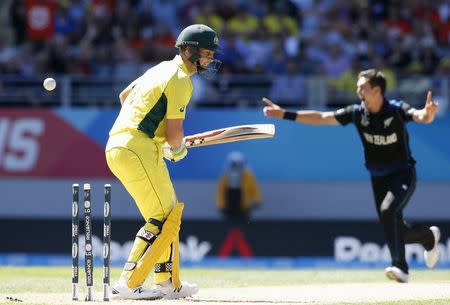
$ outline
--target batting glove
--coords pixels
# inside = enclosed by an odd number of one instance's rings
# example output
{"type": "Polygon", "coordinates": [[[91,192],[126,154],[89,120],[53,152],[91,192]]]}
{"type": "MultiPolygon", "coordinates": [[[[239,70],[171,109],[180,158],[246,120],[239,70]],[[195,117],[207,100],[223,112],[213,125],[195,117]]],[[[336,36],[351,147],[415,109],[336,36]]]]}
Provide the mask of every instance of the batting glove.
{"type": "Polygon", "coordinates": [[[163,147],[163,157],[168,160],[172,162],[177,162],[183,159],[187,154],[188,153],[184,140],[183,140],[179,147],[175,150],[174,150],[169,146],[163,147]]]}

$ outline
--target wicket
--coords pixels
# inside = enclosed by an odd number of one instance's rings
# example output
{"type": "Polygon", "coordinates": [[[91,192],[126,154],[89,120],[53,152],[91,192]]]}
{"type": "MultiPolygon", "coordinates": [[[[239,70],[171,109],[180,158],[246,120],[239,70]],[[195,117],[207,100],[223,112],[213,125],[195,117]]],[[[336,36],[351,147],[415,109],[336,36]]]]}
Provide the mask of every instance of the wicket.
{"type": "MultiPolygon", "coordinates": [[[[86,292],[86,301],[93,301],[93,283],[94,277],[93,273],[94,269],[92,238],[92,223],[91,185],[86,183],[83,187],[84,224],[85,238],[85,254],[86,292]]],[[[103,247],[102,251],[103,257],[103,301],[109,301],[110,271],[110,253],[111,231],[111,184],[105,184],[104,189],[103,224],[103,247]]],[[[72,300],[78,301],[79,279],[79,184],[73,184],[72,187],[72,300]]]]}

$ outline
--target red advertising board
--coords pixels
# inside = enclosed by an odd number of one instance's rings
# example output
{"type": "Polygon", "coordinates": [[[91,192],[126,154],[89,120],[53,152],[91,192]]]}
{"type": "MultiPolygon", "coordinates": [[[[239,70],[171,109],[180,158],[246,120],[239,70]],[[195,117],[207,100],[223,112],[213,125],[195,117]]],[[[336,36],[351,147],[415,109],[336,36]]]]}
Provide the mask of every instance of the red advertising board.
{"type": "Polygon", "coordinates": [[[50,110],[39,110],[1,109],[0,114],[0,177],[7,177],[107,177],[112,175],[107,167],[103,147],[50,110]]]}

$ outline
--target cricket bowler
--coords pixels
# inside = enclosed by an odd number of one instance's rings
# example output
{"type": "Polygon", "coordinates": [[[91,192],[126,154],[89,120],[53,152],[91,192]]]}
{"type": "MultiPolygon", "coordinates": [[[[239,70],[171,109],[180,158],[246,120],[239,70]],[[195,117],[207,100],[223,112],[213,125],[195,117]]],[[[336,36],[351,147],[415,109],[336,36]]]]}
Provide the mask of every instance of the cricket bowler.
{"type": "Polygon", "coordinates": [[[432,92],[428,92],[425,104],[422,109],[416,109],[405,102],[393,100],[389,101],[385,98],[386,79],[382,72],[374,69],[360,71],[356,86],[356,93],[361,102],[333,111],[324,112],[318,111],[286,111],[268,99],[262,98],[266,105],[263,110],[265,115],[273,118],[286,119],[312,125],[346,125],[352,122],[356,128],[364,148],[366,167],[370,174],[376,210],[379,220],[383,227],[391,257],[391,265],[385,269],[385,274],[389,279],[403,283],[408,282],[409,274],[408,265],[405,258],[405,243],[420,243],[424,248],[424,258],[426,265],[430,268],[434,267],[439,258],[438,245],[440,237],[440,229],[436,226],[425,227],[408,223],[403,219],[403,211],[416,188],[416,179],[415,160],[412,155],[409,143],[409,135],[405,124],[411,121],[419,123],[432,123],[439,105],[432,100],[432,92]]]}

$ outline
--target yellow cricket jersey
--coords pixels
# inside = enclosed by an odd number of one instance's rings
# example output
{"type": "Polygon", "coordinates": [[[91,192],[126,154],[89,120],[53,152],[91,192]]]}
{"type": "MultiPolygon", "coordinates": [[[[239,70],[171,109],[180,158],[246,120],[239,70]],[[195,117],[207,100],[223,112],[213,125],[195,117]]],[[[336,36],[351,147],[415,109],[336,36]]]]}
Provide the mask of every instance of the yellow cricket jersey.
{"type": "Polygon", "coordinates": [[[109,134],[111,136],[123,132],[140,130],[158,143],[163,144],[166,140],[166,119],[185,119],[186,109],[192,95],[193,88],[189,73],[181,57],[177,54],[172,61],[165,61],[149,69],[140,77],[133,82],[133,88],[127,97],[123,104],[120,112],[109,134]]]}

